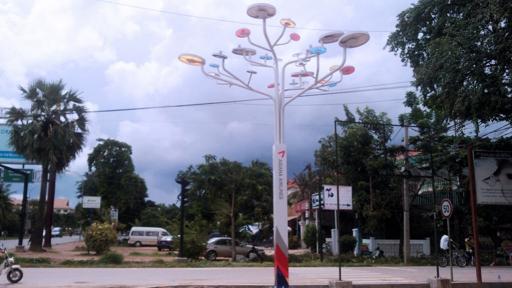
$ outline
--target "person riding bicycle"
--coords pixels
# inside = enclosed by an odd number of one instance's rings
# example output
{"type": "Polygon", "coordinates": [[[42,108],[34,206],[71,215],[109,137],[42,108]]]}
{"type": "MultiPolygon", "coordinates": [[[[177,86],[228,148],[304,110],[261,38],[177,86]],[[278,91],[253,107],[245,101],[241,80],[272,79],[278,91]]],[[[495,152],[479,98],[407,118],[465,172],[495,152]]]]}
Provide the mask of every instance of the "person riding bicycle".
{"type": "Polygon", "coordinates": [[[442,236],[440,240],[440,248],[445,251],[449,249],[449,240],[450,242],[449,236],[445,234],[445,235],[442,236]]]}

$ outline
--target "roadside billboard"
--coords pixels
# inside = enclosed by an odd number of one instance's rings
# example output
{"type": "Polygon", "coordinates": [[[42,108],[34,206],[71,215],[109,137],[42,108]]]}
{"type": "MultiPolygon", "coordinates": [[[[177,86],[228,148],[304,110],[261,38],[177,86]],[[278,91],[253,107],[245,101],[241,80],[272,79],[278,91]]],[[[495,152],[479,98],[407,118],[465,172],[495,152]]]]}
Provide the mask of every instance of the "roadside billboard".
{"type": "Polygon", "coordinates": [[[476,186],[477,204],[500,205],[512,205],[512,151],[474,151],[475,182],[476,186]]]}
{"type": "Polygon", "coordinates": [[[24,157],[16,153],[13,148],[9,144],[9,140],[12,128],[8,125],[4,124],[0,124],[0,163],[7,164],[25,164],[29,163],[24,159],[24,157]]]}

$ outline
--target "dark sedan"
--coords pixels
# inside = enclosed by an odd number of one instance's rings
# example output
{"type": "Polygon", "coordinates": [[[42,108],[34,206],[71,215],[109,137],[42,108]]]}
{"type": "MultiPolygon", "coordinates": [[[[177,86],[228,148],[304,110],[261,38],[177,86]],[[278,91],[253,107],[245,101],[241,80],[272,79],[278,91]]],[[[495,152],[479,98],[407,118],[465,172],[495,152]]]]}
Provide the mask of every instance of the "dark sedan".
{"type": "Polygon", "coordinates": [[[173,240],[172,236],[163,236],[157,241],[157,245],[158,251],[161,251],[165,249],[169,250],[169,251],[173,249],[173,240]]]}

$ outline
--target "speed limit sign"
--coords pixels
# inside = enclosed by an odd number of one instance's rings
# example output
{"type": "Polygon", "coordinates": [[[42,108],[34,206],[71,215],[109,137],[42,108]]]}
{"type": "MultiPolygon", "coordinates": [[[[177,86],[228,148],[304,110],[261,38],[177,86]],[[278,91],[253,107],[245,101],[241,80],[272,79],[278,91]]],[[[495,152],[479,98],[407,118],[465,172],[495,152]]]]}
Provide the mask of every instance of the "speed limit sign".
{"type": "Polygon", "coordinates": [[[448,199],[443,199],[441,203],[441,212],[444,218],[449,218],[451,215],[453,211],[453,206],[452,202],[448,199]]]}

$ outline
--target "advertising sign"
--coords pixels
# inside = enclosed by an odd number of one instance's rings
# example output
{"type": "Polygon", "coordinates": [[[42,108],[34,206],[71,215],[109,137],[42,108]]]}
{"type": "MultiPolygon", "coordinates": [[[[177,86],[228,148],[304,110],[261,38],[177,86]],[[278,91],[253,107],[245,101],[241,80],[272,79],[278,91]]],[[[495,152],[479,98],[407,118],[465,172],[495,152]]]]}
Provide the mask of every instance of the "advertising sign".
{"type": "MultiPolygon", "coordinates": [[[[329,210],[337,210],[337,190],[335,185],[323,185],[324,189],[323,191],[324,209],[329,210]]],[[[339,208],[341,210],[352,210],[352,186],[339,186],[339,197],[340,195],[339,208]]]]}
{"type": "Polygon", "coordinates": [[[6,164],[22,164],[28,162],[20,155],[13,151],[15,150],[9,145],[9,140],[12,128],[8,125],[4,124],[0,124],[0,162],[6,164]]]}
{"type": "Polygon", "coordinates": [[[475,182],[477,198],[477,204],[502,205],[512,205],[512,151],[474,151],[475,182]]]}
{"type": "Polygon", "coordinates": [[[99,209],[101,206],[101,197],[99,196],[83,196],[83,200],[82,205],[83,208],[88,208],[99,209]]]}

